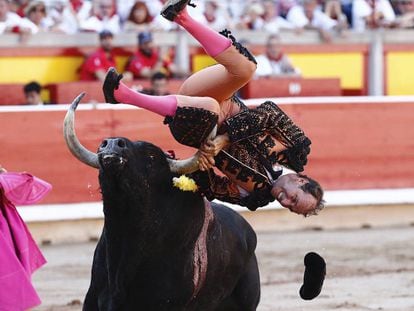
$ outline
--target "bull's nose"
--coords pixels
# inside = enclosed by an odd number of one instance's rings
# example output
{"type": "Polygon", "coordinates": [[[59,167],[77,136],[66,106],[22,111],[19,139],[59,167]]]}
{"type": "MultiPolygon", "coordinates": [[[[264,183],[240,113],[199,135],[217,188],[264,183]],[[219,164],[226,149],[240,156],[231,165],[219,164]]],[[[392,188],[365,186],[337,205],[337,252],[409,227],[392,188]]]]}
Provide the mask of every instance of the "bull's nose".
{"type": "Polygon", "coordinates": [[[124,150],[122,149],[126,148],[126,140],[123,138],[110,138],[103,140],[99,148],[99,152],[107,151],[111,151],[114,152],[124,150]]]}

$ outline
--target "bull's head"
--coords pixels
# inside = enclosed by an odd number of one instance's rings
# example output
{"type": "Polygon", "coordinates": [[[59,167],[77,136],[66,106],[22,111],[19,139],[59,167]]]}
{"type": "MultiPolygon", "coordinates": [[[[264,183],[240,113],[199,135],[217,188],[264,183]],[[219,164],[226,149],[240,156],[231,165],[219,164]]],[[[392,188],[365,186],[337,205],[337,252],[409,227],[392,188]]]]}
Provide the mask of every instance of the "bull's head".
{"type": "MultiPolygon", "coordinates": [[[[84,92],[74,99],[68,111],[64,120],[64,126],[63,131],[66,144],[73,155],[82,162],[92,167],[99,169],[102,163],[109,163],[115,161],[122,165],[125,160],[122,156],[122,149],[126,147],[125,140],[121,138],[108,139],[103,141],[98,151],[98,154],[88,150],[81,144],[76,135],[74,125],[75,111],[79,103],[85,94],[84,92]],[[111,149],[111,153],[107,151],[111,149]]],[[[181,174],[191,173],[198,170],[198,166],[199,152],[197,152],[191,157],[184,160],[179,160],[167,159],[168,161],[171,172],[181,174]]],[[[210,136],[210,137],[214,135],[215,130],[214,129],[210,136]]]]}

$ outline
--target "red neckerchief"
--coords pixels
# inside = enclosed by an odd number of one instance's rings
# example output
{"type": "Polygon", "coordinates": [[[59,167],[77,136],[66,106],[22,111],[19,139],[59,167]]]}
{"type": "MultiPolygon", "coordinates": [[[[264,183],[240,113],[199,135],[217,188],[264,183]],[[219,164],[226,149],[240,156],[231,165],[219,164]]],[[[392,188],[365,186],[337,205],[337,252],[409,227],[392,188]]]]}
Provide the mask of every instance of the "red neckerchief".
{"type": "Polygon", "coordinates": [[[80,12],[79,11],[81,8],[83,4],[83,0],[70,0],[70,2],[73,8],[76,12],[80,12]]]}

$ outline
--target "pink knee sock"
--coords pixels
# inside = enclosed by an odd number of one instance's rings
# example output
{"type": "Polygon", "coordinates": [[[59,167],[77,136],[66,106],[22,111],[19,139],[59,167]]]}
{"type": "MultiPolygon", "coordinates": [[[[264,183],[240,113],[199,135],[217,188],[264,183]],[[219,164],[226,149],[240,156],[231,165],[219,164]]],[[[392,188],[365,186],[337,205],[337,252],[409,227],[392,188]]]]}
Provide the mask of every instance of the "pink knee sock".
{"type": "Polygon", "coordinates": [[[207,53],[209,55],[213,57],[217,56],[219,54],[225,50],[231,45],[231,41],[227,38],[216,32],[210,28],[193,19],[188,13],[185,7],[177,16],[174,21],[185,29],[200,43],[207,53]]]}
{"type": "Polygon", "coordinates": [[[121,103],[130,104],[138,107],[143,108],[158,114],[162,116],[174,116],[176,111],[177,105],[177,100],[174,95],[160,96],[153,96],[140,93],[129,88],[124,84],[120,81],[119,87],[114,92],[115,99],[121,103]]]}

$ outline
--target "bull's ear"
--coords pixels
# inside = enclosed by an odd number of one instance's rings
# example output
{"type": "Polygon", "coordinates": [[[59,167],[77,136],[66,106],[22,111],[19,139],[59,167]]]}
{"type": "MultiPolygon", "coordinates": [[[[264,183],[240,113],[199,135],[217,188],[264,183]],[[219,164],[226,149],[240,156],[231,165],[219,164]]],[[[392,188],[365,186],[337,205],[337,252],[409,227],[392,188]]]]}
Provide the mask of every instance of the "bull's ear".
{"type": "Polygon", "coordinates": [[[88,150],[81,144],[76,135],[74,124],[75,122],[75,111],[82,98],[84,97],[85,93],[82,93],[76,97],[69,108],[65,117],[63,127],[63,133],[65,141],[69,149],[74,156],[79,160],[89,166],[100,169],[99,162],[97,154],[88,150]]]}

